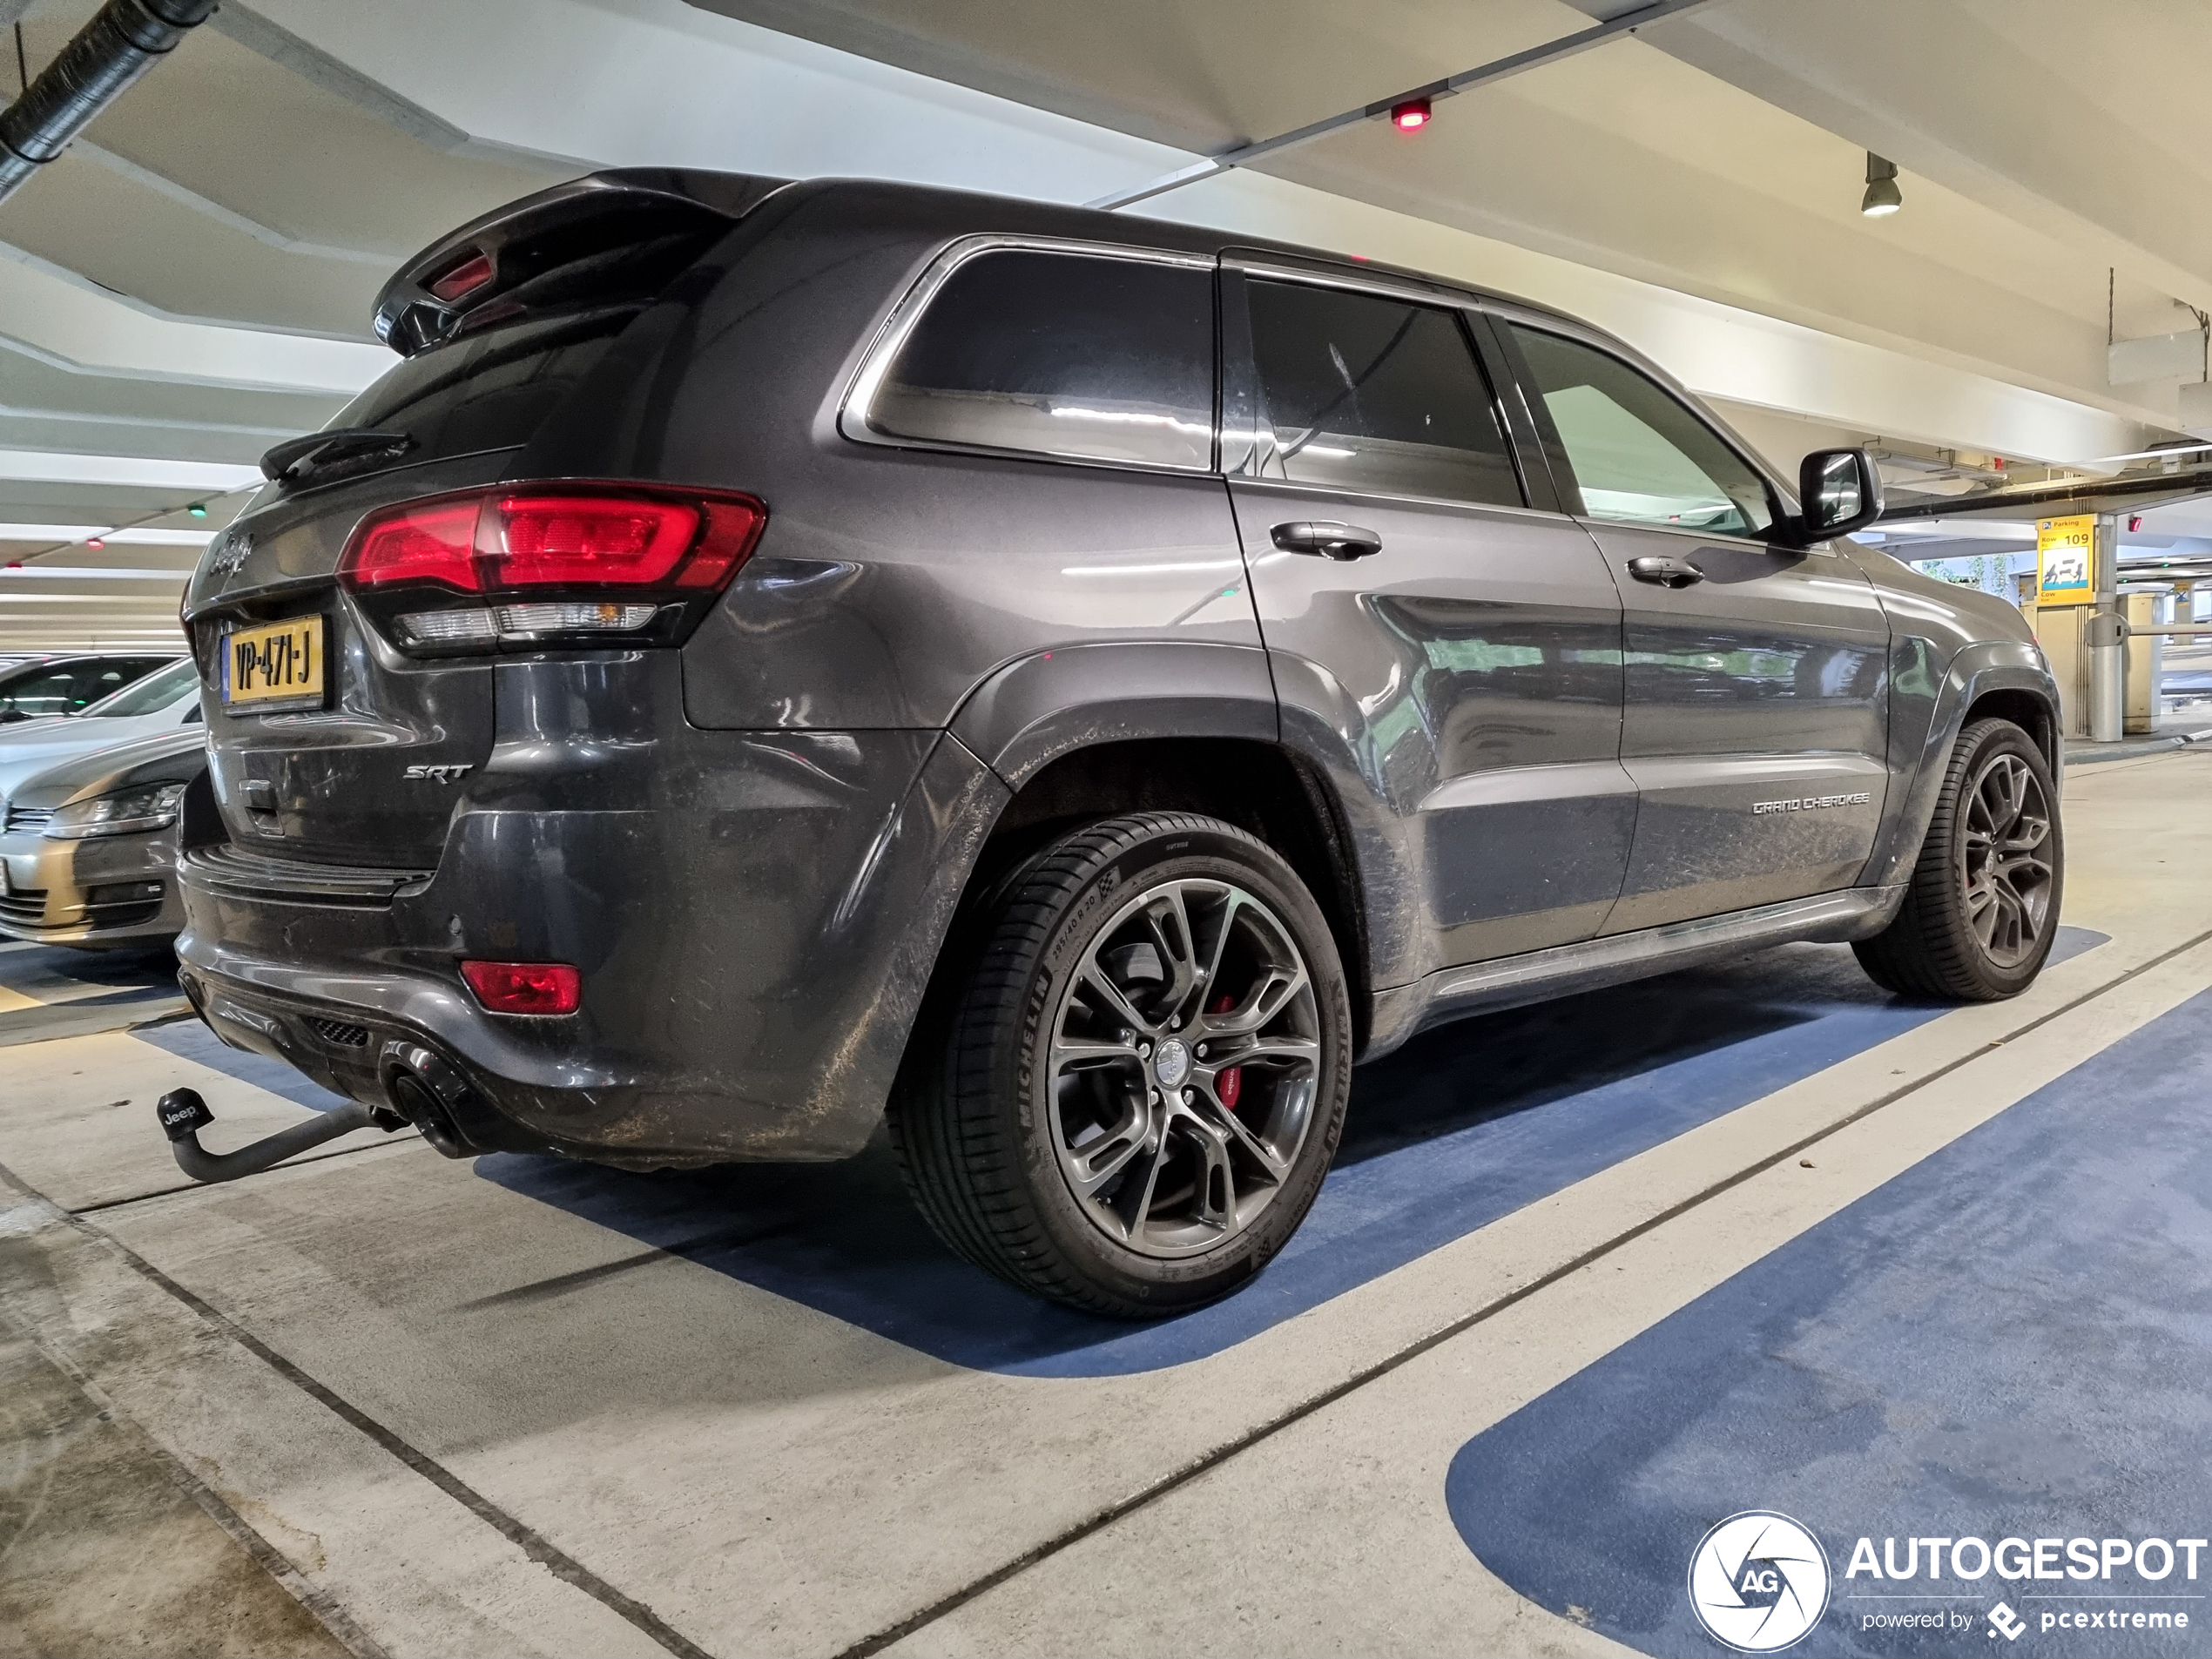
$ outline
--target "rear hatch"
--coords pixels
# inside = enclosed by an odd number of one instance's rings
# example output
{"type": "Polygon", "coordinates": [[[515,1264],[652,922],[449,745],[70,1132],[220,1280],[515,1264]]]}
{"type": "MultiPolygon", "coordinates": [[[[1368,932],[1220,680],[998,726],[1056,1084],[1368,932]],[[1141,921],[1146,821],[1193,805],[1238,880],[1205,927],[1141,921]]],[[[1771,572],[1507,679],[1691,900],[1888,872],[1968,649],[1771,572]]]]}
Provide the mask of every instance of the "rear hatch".
{"type": "Polygon", "coordinates": [[[185,617],[208,693],[212,779],[231,836],[257,852],[321,863],[434,868],[462,780],[489,759],[495,738],[494,664],[514,651],[612,647],[672,639],[689,629],[759,529],[743,502],[664,501],[647,492],[541,489],[523,505],[502,489],[523,446],[598,373],[620,373],[614,343],[780,181],[725,175],[637,170],[601,173],[541,192],[453,233],[404,266],[379,296],[375,328],[403,359],[317,435],[277,446],[263,462],[272,481],[204,556],[187,591],[185,617]]]}

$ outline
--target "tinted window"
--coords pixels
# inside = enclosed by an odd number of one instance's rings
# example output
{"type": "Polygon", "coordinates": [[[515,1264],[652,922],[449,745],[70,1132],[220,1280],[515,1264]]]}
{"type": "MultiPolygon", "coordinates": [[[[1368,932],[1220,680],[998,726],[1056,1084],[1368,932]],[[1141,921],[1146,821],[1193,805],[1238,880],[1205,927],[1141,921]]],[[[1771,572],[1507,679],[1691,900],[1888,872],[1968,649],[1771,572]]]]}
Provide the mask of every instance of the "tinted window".
{"type": "Polygon", "coordinates": [[[1448,311],[1344,290],[1254,280],[1247,287],[1260,403],[1261,475],[1388,493],[1515,505],[1523,500],[1490,392],[1460,318],[1448,311]]]}
{"type": "Polygon", "coordinates": [[[549,415],[603,359],[610,342],[634,317],[635,311],[624,310],[512,326],[428,349],[398,364],[353,401],[329,424],[338,427],[373,427],[408,432],[417,447],[389,462],[415,462],[526,443],[549,415]]]}
{"type": "Polygon", "coordinates": [[[1212,466],[1213,357],[1211,272],[1131,260],[1011,250],[982,254],[961,265],[941,288],[890,367],[867,413],[871,428],[887,435],[1039,454],[1204,469],[1212,466]]]}
{"type": "Polygon", "coordinates": [[[1753,536],[1774,523],[1771,496],[1760,475],[1674,396],[1647,376],[1608,354],[1565,338],[1515,326],[1515,333],[1579,484],[1586,514],[1594,518],[1731,536],[1753,536]]]}
{"type": "Polygon", "coordinates": [[[149,675],[83,711],[87,717],[135,717],[158,712],[172,705],[185,696],[195,694],[199,685],[196,666],[190,658],[176,660],[167,667],[149,675]]]}
{"type": "Polygon", "coordinates": [[[75,685],[73,673],[67,669],[48,671],[13,681],[0,695],[0,713],[21,718],[36,718],[64,713],[79,705],[73,698],[75,685]]]}
{"type": "Polygon", "coordinates": [[[111,693],[138,677],[117,663],[81,664],[72,670],[75,680],[73,706],[82,706],[111,693]]]}

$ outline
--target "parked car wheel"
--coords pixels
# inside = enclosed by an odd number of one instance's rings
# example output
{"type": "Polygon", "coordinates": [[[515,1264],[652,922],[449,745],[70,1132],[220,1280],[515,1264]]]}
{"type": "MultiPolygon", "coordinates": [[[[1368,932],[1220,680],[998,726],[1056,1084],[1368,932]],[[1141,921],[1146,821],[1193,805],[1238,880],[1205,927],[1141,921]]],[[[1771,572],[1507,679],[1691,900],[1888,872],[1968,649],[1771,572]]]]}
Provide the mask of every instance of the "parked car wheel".
{"type": "Polygon", "coordinates": [[[1984,719],[1968,725],[1957,740],[1903,909],[1884,933],[1853,946],[1860,963],[1877,983],[1898,994],[1960,1001],[1992,1001],[2015,995],[2036,978],[2051,948],[2058,923],[2064,874],[2063,846],[2054,782],[2045,756],[2026,732],[2006,719],[1984,719]]]}
{"type": "Polygon", "coordinates": [[[891,1112],[891,1130],[910,1191],[939,1236],[966,1258],[1022,1288],[1096,1313],[1147,1318],[1188,1310],[1229,1292],[1260,1270],[1296,1230],[1312,1202],[1338,1143],[1350,1082],[1349,997],[1336,948],[1317,904],[1288,865],[1253,836],[1208,817],[1153,812],[1108,819],[1057,840],[1000,886],[981,920],[980,941],[924,1064],[914,1068],[891,1112]]]}

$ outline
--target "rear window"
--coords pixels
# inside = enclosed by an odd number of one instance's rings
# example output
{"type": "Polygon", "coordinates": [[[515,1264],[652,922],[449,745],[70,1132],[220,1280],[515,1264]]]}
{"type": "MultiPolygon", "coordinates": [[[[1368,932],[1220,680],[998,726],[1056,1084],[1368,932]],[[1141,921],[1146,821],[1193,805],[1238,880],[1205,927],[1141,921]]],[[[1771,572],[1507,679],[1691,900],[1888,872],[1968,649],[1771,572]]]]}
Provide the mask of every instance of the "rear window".
{"type": "Polygon", "coordinates": [[[519,446],[526,442],[551,412],[600,361],[612,341],[637,313],[627,306],[595,313],[516,324],[432,347],[403,361],[353,401],[331,424],[403,431],[415,441],[403,459],[412,462],[519,446]]]}
{"type": "Polygon", "coordinates": [[[1205,470],[1214,464],[1213,287],[1211,269],[1130,258],[1007,249],[981,254],[960,266],[939,290],[884,375],[865,413],[867,426],[879,435],[1036,455],[1205,470]]]}

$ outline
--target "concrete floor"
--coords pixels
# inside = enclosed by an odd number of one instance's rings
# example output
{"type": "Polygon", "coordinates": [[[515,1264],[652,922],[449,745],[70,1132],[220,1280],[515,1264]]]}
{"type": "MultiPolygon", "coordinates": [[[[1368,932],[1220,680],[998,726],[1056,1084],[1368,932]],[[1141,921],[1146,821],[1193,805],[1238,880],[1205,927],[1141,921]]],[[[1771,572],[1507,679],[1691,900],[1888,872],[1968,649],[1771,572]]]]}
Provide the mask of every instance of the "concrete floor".
{"type": "MultiPolygon", "coordinates": [[[[1809,1652],[1948,1651],[1860,1620],[1870,1581],[1843,1575],[1853,1539],[1916,1533],[2206,1536],[2212,1166],[2201,1147],[2212,1038],[2212,759],[2202,745],[2074,771],[2063,957],[2014,1002],[1952,1010],[1892,1002],[1836,947],[1800,947],[1440,1031],[1359,1076],[1344,1154],[1305,1231],[1259,1283],[1226,1305],[1160,1327],[1109,1325],[1035,1305],[954,1262],[918,1227],[880,1148],[845,1165],[644,1177],[519,1157],[448,1163],[409,1136],[361,1135],[309,1162],[224,1188],[185,1190],[151,1117],[155,1095],[189,1082],[218,1113],[210,1146],[237,1145],[329,1102],[287,1072],[221,1049],[174,1012],[152,967],[0,951],[0,1652],[695,1655],[1706,1652],[1680,1587],[1697,1538],[1733,1510],[1782,1509],[1826,1541],[1837,1597],[1809,1652]]],[[[2074,1587],[1989,1581],[1921,1597],[1979,1619],[2002,1590],[2040,1617],[2074,1587]]],[[[2087,1635],[2044,1652],[2212,1652],[2212,1637],[2171,1629],[2156,1641],[2087,1635]]],[[[2202,1606],[2177,1570],[2160,1607],[2202,1606]]]]}

